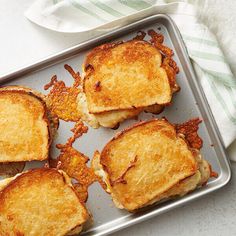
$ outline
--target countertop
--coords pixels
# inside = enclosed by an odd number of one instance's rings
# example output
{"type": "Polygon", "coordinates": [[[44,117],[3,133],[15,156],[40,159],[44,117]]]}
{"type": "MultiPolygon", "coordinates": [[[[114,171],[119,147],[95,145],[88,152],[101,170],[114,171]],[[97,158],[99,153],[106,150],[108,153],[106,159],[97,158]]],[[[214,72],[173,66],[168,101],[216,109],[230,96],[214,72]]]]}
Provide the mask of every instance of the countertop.
{"type": "MultiPolygon", "coordinates": [[[[230,182],[227,186],[220,190],[203,198],[185,206],[172,211],[114,234],[118,236],[129,235],[141,236],[142,235],[148,235],[152,236],[157,235],[179,235],[183,236],[206,235],[236,235],[236,204],[234,200],[236,197],[236,177],[234,173],[236,170],[236,163],[232,163],[232,170],[233,174],[230,182]]],[[[24,17],[23,13],[33,1],[27,0],[15,1],[1,0],[0,23],[0,77],[4,74],[45,57],[56,52],[74,45],[83,41],[89,37],[85,34],[83,35],[71,34],[62,34],[44,29],[30,22],[24,17]]],[[[227,150],[229,155],[236,155],[236,140],[227,150]]]]}

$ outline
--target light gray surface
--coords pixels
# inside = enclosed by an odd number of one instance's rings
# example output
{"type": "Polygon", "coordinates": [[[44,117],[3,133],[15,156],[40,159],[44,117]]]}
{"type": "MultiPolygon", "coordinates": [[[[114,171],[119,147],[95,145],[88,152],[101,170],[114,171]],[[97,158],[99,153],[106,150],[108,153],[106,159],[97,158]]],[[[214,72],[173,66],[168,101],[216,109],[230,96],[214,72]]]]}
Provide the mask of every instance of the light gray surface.
{"type": "MultiPolygon", "coordinates": [[[[192,235],[199,235],[199,231],[203,235],[236,235],[236,226],[234,226],[236,219],[235,199],[236,195],[235,178],[233,174],[232,182],[222,190],[180,209],[178,209],[145,222],[128,229],[123,232],[116,233],[115,235],[192,235]]],[[[32,2],[28,0],[14,1],[1,0],[0,23],[1,40],[0,51],[0,62],[1,74],[13,69],[17,68],[25,64],[34,62],[34,61],[70,46],[84,40],[86,36],[70,35],[65,35],[47,31],[36,26],[27,21],[23,16],[23,12],[30,3],[32,2]]],[[[236,143],[230,147],[231,155],[236,155],[236,143]]],[[[233,164],[233,172],[236,171],[236,164],[233,164]]]]}

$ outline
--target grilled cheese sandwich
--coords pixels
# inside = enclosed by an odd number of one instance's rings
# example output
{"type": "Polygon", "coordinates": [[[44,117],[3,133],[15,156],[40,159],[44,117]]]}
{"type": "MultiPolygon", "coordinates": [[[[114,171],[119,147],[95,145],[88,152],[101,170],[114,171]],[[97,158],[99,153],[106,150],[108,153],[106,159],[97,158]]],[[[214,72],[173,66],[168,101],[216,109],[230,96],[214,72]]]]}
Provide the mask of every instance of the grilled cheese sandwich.
{"type": "Polygon", "coordinates": [[[190,148],[183,135],[177,133],[175,127],[165,120],[153,120],[140,123],[118,134],[105,146],[100,154],[96,151],[92,163],[95,173],[103,179],[107,187],[106,191],[110,193],[115,204],[119,208],[124,208],[130,211],[134,211],[138,209],[157,202],[177,196],[182,196],[198,187],[203,185],[207,182],[211,175],[211,169],[209,164],[201,156],[198,150],[190,148]]]}
{"type": "Polygon", "coordinates": [[[9,179],[3,180],[0,184],[0,235],[53,235],[57,236],[74,233],[82,230],[83,224],[88,220],[90,216],[83,203],[81,203],[71,183],[71,179],[63,171],[59,171],[55,169],[42,168],[28,171],[9,179]]]}
{"type": "MultiPolygon", "coordinates": [[[[171,57],[171,55],[165,56],[161,50],[152,43],[137,38],[126,42],[108,43],[94,48],[87,56],[83,65],[83,87],[78,100],[78,109],[83,111],[82,118],[94,128],[101,126],[112,128],[116,127],[119,123],[125,120],[136,116],[143,111],[150,112],[157,114],[161,112],[166,105],[170,104],[173,93],[180,89],[175,80],[175,76],[178,71],[178,67],[171,57]]],[[[168,48],[162,45],[163,48],[168,48]]]]}

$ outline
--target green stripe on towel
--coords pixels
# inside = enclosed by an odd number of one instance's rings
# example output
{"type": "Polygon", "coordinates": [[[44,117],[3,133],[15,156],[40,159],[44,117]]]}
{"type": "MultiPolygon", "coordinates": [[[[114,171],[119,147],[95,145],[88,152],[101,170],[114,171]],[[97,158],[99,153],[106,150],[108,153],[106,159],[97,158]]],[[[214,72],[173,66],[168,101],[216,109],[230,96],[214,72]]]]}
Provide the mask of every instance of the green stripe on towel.
{"type": "Polygon", "coordinates": [[[110,7],[102,2],[98,0],[88,0],[97,7],[111,15],[115,17],[121,17],[126,16],[116,10],[110,7]]]}
{"type": "Polygon", "coordinates": [[[220,81],[224,84],[230,87],[232,87],[236,88],[236,81],[232,75],[224,73],[214,71],[210,70],[205,70],[204,68],[204,71],[216,78],[216,79],[220,81]]]}
{"type": "Polygon", "coordinates": [[[222,56],[215,54],[203,52],[195,50],[190,50],[192,49],[188,50],[190,54],[194,57],[196,57],[207,60],[216,61],[221,61],[226,63],[225,57],[223,56],[222,56]]]}
{"type": "MultiPolygon", "coordinates": [[[[227,105],[224,100],[220,94],[220,93],[217,87],[214,82],[214,79],[211,78],[211,80],[207,80],[208,84],[209,83],[214,94],[220,104],[222,108],[222,109],[230,121],[235,125],[236,125],[236,118],[232,116],[227,106],[227,105]]],[[[220,110],[219,112],[221,112],[220,110]]]]}
{"type": "Polygon", "coordinates": [[[206,45],[210,46],[214,46],[218,48],[218,46],[217,42],[211,40],[199,38],[183,34],[182,35],[184,40],[189,41],[200,43],[206,44],[206,45]]]}
{"type": "Polygon", "coordinates": [[[231,100],[235,109],[236,109],[236,94],[235,90],[234,92],[232,88],[228,87],[225,86],[225,87],[229,94],[231,98],[231,100]]]}
{"type": "Polygon", "coordinates": [[[92,11],[91,11],[83,6],[79,3],[77,2],[79,1],[71,0],[70,0],[71,4],[76,8],[80,10],[86,14],[91,16],[95,18],[97,20],[99,20],[103,22],[107,22],[107,20],[103,19],[103,18],[92,11]]]}
{"type": "Polygon", "coordinates": [[[144,1],[140,0],[134,1],[136,0],[119,0],[120,3],[136,10],[139,11],[152,6],[152,5],[144,1]]]}

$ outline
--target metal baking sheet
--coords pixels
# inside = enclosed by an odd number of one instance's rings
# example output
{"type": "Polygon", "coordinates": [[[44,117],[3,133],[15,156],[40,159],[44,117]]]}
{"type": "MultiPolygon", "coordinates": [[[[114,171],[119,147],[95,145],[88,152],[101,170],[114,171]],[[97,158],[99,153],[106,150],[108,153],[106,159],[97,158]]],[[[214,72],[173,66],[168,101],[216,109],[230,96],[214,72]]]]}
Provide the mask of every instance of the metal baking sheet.
{"type": "MultiPolygon", "coordinates": [[[[92,185],[89,190],[89,198],[87,205],[93,216],[93,225],[82,234],[87,235],[106,235],[117,230],[153,217],[205,195],[210,193],[226,185],[230,179],[231,173],[228,160],[225,153],[219,133],[202,90],[195,76],[183,42],[179,32],[173,21],[167,15],[159,14],[141,20],[98,37],[66,50],[15,72],[0,77],[1,85],[25,85],[44,93],[43,87],[50,80],[51,76],[55,74],[69,85],[73,82],[70,76],[63,66],[66,63],[70,65],[76,70],[81,71],[81,65],[87,52],[94,47],[108,41],[125,40],[133,38],[139,30],[155,29],[164,35],[165,39],[164,43],[174,50],[174,58],[180,68],[180,72],[177,76],[177,82],[181,87],[181,91],[174,96],[173,104],[165,109],[165,111],[156,117],[160,117],[165,116],[170,122],[179,123],[186,121],[194,117],[199,117],[203,119],[199,132],[204,142],[204,145],[201,151],[202,155],[210,162],[214,170],[218,172],[219,176],[217,179],[211,179],[207,185],[183,197],[146,208],[138,213],[132,214],[124,210],[120,210],[115,208],[109,195],[97,184],[92,185]]],[[[89,128],[89,132],[77,141],[75,145],[76,148],[91,158],[95,150],[101,150],[108,141],[119,131],[136,122],[135,120],[130,120],[121,124],[118,130],[107,129],[103,128],[95,129],[89,128]]],[[[72,134],[70,131],[74,124],[61,121],[58,136],[53,143],[65,143],[68,137],[72,134]]],[[[141,114],[138,118],[143,120],[152,118],[153,114],[141,114]]],[[[39,162],[32,162],[27,164],[27,168],[43,165],[39,162]]],[[[52,154],[56,157],[58,151],[55,147],[52,154]]]]}

